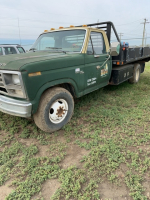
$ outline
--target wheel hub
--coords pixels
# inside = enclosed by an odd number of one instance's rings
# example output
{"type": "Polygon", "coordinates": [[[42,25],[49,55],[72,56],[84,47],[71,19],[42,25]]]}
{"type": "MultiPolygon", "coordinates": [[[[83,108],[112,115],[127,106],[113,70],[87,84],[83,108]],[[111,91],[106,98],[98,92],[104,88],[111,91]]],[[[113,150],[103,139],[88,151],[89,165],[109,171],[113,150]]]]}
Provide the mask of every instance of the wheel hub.
{"type": "Polygon", "coordinates": [[[57,108],[57,113],[55,114],[59,116],[57,117],[63,117],[61,116],[65,114],[65,110],[63,106],[61,107],[60,105],[58,110],[57,108]]]}
{"type": "Polygon", "coordinates": [[[60,123],[61,122],[64,120],[68,112],[68,102],[67,104],[66,100],[62,99],[59,99],[55,101],[51,106],[49,112],[49,117],[50,121],[56,124],[60,123]]]}

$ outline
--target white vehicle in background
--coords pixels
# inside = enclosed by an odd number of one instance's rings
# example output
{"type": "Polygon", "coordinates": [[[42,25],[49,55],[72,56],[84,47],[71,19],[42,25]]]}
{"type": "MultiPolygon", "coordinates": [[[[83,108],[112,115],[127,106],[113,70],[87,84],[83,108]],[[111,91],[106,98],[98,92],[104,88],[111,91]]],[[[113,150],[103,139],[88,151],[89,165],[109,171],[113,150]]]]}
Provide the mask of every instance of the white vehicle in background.
{"type": "Polygon", "coordinates": [[[12,44],[14,45],[10,44],[0,44],[0,56],[3,55],[18,54],[22,53],[26,53],[26,52],[22,46],[17,44],[12,44]]]}

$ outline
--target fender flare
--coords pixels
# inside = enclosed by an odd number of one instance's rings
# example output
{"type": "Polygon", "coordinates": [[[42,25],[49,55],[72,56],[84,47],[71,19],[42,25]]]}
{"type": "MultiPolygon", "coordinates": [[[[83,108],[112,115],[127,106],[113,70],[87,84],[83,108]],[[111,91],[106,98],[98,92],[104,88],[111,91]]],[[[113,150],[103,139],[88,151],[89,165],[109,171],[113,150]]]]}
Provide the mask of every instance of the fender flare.
{"type": "Polygon", "coordinates": [[[80,96],[78,90],[77,84],[71,79],[58,79],[60,80],[51,81],[53,82],[48,82],[41,87],[38,91],[34,100],[32,102],[31,100],[32,106],[32,114],[36,113],[36,112],[38,108],[39,103],[41,96],[45,90],[47,90],[49,88],[60,84],[67,83],[73,86],[76,96],[78,97],[80,96]]]}

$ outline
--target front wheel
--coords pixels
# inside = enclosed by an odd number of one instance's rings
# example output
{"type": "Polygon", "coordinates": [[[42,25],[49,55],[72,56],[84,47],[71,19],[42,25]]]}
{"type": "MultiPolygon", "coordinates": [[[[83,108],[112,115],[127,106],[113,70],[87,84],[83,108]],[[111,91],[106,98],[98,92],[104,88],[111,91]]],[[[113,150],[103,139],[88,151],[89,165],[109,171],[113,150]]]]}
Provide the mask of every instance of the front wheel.
{"type": "Polygon", "coordinates": [[[128,80],[128,82],[132,84],[137,83],[138,83],[138,82],[140,78],[141,68],[140,64],[135,64],[133,72],[133,77],[128,80]]]}
{"type": "Polygon", "coordinates": [[[48,89],[42,96],[40,101],[37,113],[36,113],[33,115],[35,123],[41,130],[51,133],[60,129],[67,123],[68,123],[72,116],[74,108],[74,101],[72,96],[66,89],[58,87],[56,87],[54,88],[48,89]]]}

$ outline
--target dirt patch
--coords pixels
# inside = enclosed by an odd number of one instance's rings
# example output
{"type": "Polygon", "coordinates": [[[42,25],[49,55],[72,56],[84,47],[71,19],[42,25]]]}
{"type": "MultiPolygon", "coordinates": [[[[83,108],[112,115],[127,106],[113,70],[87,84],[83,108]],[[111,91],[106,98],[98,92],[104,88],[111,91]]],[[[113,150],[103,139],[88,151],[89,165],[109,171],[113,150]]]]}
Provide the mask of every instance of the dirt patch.
{"type": "Polygon", "coordinates": [[[60,187],[60,184],[57,179],[52,179],[50,180],[45,181],[45,182],[42,186],[42,188],[40,194],[41,195],[36,195],[31,198],[31,200],[40,199],[41,199],[42,196],[44,199],[45,200],[51,200],[51,198],[59,187],[60,187]]]}
{"type": "Polygon", "coordinates": [[[150,199],[150,183],[150,177],[148,177],[146,178],[149,179],[149,180],[147,180],[143,183],[143,186],[145,190],[144,195],[147,196],[148,199],[150,199]]]}
{"type": "Polygon", "coordinates": [[[22,139],[19,139],[19,143],[20,142],[25,145],[27,146],[31,146],[33,143],[34,145],[39,144],[36,142],[38,141],[32,138],[24,139],[20,138],[22,139]]]}
{"type": "Polygon", "coordinates": [[[51,198],[59,187],[60,187],[60,184],[57,179],[51,179],[53,180],[48,180],[43,184],[41,192],[43,197],[44,197],[45,200],[50,200],[51,198]]]}
{"type": "Polygon", "coordinates": [[[7,133],[6,132],[1,130],[0,133],[0,141],[3,141],[7,135],[7,133]]]}
{"type": "Polygon", "coordinates": [[[125,173],[123,171],[119,170],[117,170],[115,174],[116,174],[118,178],[124,178],[125,177],[125,173]]]}
{"type": "Polygon", "coordinates": [[[55,142],[59,142],[64,143],[66,142],[66,139],[64,135],[64,130],[60,130],[57,132],[58,134],[57,138],[54,133],[53,136],[52,140],[53,139],[57,141],[55,142]]]}
{"type": "Polygon", "coordinates": [[[9,180],[4,184],[6,185],[0,186],[0,200],[4,200],[6,197],[7,196],[12,192],[13,188],[11,187],[9,187],[9,186],[11,182],[11,180],[9,180]]]}
{"type": "Polygon", "coordinates": [[[49,146],[44,145],[42,146],[43,145],[38,145],[38,148],[39,152],[34,156],[37,157],[44,157],[49,156],[50,152],[49,150],[49,146]]]}
{"type": "Polygon", "coordinates": [[[119,168],[121,169],[119,170],[117,171],[120,171],[121,170],[124,175],[126,174],[126,173],[129,169],[125,163],[121,163],[119,168]]]}
{"type": "Polygon", "coordinates": [[[99,183],[98,191],[100,194],[101,200],[109,199],[112,200],[132,200],[132,199],[129,195],[129,190],[126,185],[124,181],[125,175],[128,169],[127,165],[123,163],[121,163],[119,169],[117,169],[115,173],[117,176],[119,181],[119,185],[113,184],[107,180],[103,180],[105,181],[100,184],[99,183]]]}
{"type": "Polygon", "coordinates": [[[113,185],[110,183],[106,181],[104,182],[106,183],[101,183],[98,188],[98,192],[100,193],[100,199],[103,200],[107,199],[114,200],[132,200],[132,199],[129,195],[129,191],[126,186],[125,184],[121,184],[123,185],[116,187],[118,186],[113,185]]]}
{"type": "Polygon", "coordinates": [[[74,165],[78,167],[79,168],[80,168],[82,164],[81,163],[80,161],[84,155],[85,156],[90,152],[84,149],[85,148],[80,148],[79,146],[74,144],[70,144],[70,145],[67,149],[67,151],[66,149],[67,154],[65,158],[61,164],[61,167],[65,169],[69,167],[70,166],[74,165]]]}
{"type": "Polygon", "coordinates": [[[0,135],[0,140],[1,142],[4,138],[4,136],[2,135],[0,135]]]}
{"type": "Polygon", "coordinates": [[[135,131],[136,135],[137,135],[144,132],[144,128],[142,127],[138,127],[135,131]]]}
{"type": "Polygon", "coordinates": [[[149,152],[150,150],[150,145],[148,144],[144,144],[146,145],[137,146],[138,149],[143,149],[141,150],[145,151],[149,152]]]}

